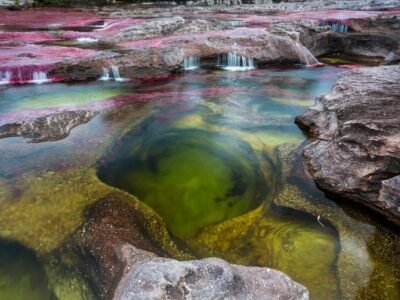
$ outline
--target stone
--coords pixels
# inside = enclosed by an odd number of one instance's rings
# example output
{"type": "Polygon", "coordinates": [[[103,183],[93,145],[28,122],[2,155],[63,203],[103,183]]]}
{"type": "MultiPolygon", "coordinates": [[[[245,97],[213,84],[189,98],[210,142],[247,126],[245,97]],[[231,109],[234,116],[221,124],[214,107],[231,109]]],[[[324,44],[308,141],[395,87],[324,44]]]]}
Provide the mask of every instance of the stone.
{"type": "Polygon", "coordinates": [[[187,261],[179,261],[167,258],[156,257],[154,254],[141,250],[129,245],[124,245],[121,249],[124,259],[131,262],[129,269],[120,282],[112,299],[223,299],[309,299],[309,293],[304,287],[293,281],[286,275],[281,272],[267,268],[242,266],[231,264],[221,259],[215,258],[187,261]]]}
{"type": "Polygon", "coordinates": [[[317,103],[303,114],[297,117],[295,121],[310,137],[312,142],[304,148],[304,156],[306,168],[319,187],[329,195],[358,202],[373,209],[386,216],[386,218],[398,224],[400,223],[399,203],[394,195],[398,190],[394,186],[398,181],[395,177],[400,174],[400,88],[398,83],[400,79],[400,65],[395,65],[361,69],[343,73],[330,93],[317,99],[317,103]]]}
{"type": "MultiPolygon", "coordinates": [[[[281,272],[267,268],[241,266],[232,264],[217,258],[211,258],[199,260],[178,261],[170,257],[188,260],[190,256],[179,250],[171,252],[172,246],[167,249],[160,244],[158,238],[154,237],[149,228],[151,220],[147,220],[142,213],[139,206],[136,206],[120,193],[110,193],[90,207],[87,212],[87,221],[69,238],[61,249],[62,256],[78,259],[77,265],[100,299],[272,299],[309,299],[309,294],[307,289],[292,280],[286,275],[281,272]]],[[[168,245],[174,245],[171,239],[168,245]]]]}
{"type": "Polygon", "coordinates": [[[382,187],[379,193],[379,197],[378,200],[383,202],[386,208],[397,208],[397,210],[399,210],[400,204],[400,176],[397,176],[390,179],[382,181],[382,187]]]}
{"type": "Polygon", "coordinates": [[[13,137],[18,137],[30,138],[30,143],[36,143],[48,141],[57,141],[66,138],[70,133],[73,128],[82,124],[89,122],[98,113],[93,111],[68,111],[66,112],[56,113],[36,118],[36,119],[27,120],[14,123],[10,123],[0,126],[0,138],[13,137]]]}

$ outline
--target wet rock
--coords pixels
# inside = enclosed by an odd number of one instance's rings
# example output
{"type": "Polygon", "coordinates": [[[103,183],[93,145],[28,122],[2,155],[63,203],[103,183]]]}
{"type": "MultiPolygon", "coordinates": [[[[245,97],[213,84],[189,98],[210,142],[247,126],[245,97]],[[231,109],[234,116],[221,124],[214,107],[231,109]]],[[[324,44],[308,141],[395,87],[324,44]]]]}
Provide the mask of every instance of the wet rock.
{"type": "Polygon", "coordinates": [[[241,266],[230,264],[223,260],[216,258],[188,261],[179,261],[171,259],[158,257],[151,253],[141,250],[129,245],[124,245],[121,249],[124,259],[130,262],[130,268],[124,276],[117,288],[113,299],[309,299],[308,291],[301,285],[293,281],[286,275],[278,271],[266,268],[241,266]]]}
{"type": "Polygon", "coordinates": [[[179,16],[169,18],[163,18],[152,20],[138,24],[134,24],[123,29],[117,34],[114,36],[103,38],[102,41],[107,42],[114,42],[114,43],[122,41],[136,40],[140,39],[156,37],[166,35],[172,33],[185,24],[185,20],[179,16]]]}
{"type": "MultiPolygon", "coordinates": [[[[168,298],[177,299],[233,298],[240,299],[244,297],[251,299],[272,298],[282,297],[282,299],[308,299],[308,291],[301,285],[293,281],[281,272],[266,268],[248,267],[233,265],[217,258],[189,261],[178,261],[168,257],[177,255],[163,248],[159,242],[155,240],[149,229],[151,221],[146,219],[138,206],[119,193],[112,193],[95,203],[88,211],[86,223],[74,233],[63,248],[63,253],[73,253],[81,259],[80,267],[89,282],[101,299],[164,299],[168,298]]],[[[186,259],[190,257],[181,253],[178,257],[186,259]]]]}
{"type": "Polygon", "coordinates": [[[396,177],[386,180],[382,181],[382,187],[379,194],[379,198],[378,200],[384,203],[385,207],[389,209],[392,208],[396,208],[400,207],[400,176],[396,176],[396,177]]]}
{"type": "Polygon", "coordinates": [[[396,55],[400,54],[400,39],[382,34],[359,33],[343,34],[331,32],[323,37],[323,38],[327,40],[327,47],[321,53],[319,49],[314,49],[321,54],[338,53],[352,57],[374,60],[385,60],[389,59],[391,55],[396,55]]]}
{"type": "Polygon", "coordinates": [[[282,34],[272,34],[263,29],[253,28],[241,28],[232,30],[216,31],[194,34],[175,35],[152,39],[127,42],[117,44],[122,48],[118,54],[100,56],[96,60],[92,58],[65,62],[57,65],[51,73],[52,76],[72,80],[83,80],[99,78],[104,67],[118,66],[122,77],[134,79],[153,79],[167,76],[182,69],[185,57],[192,55],[203,57],[210,57],[215,56],[215,67],[217,63],[216,55],[230,52],[256,59],[259,64],[281,63],[285,64],[298,63],[311,64],[316,62],[315,56],[293,37],[282,34]]]}
{"type": "Polygon", "coordinates": [[[106,196],[89,208],[87,215],[87,222],[71,237],[66,246],[69,250],[75,252],[82,260],[81,267],[89,282],[101,299],[111,299],[113,292],[119,283],[120,278],[122,277],[127,263],[122,259],[120,247],[125,244],[129,244],[161,256],[167,256],[166,252],[162,250],[158,242],[154,241],[150,236],[150,232],[146,226],[147,222],[142,213],[134,204],[119,194],[115,193],[106,196]]]}
{"type": "Polygon", "coordinates": [[[400,25],[400,19],[398,22],[396,16],[390,16],[378,15],[378,16],[353,19],[347,19],[330,22],[334,24],[342,24],[348,28],[349,32],[336,32],[332,30],[330,26],[323,26],[320,21],[311,19],[307,20],[293,20],[275,23],[270,26],[268,30],[273,33],[278,34],[294,36],[297,34],[300,42],[316,56],[338,54],[357,60],[361,60],[377,62],[395,62],[400,56],[400,36],[397,31],[396,24],[400,25]],[[381,29],[373,30],[374,25],[381,29]]]}
{"type": "Polygon", "coordinates": [[[89,122],[97,113],[92,111],[67,111],[69,112],[64,112],[47,115],[35,119],[8,124],[0,126],[0,138],[13,137],[18,137],[30,138],[30,143],[35,143],[60,140],[66,138],[70,133],[73,128],[82,124],[89,122]]]}
{"type": "Polygon", "coordinates": [[[400,215],[399,204],[393,194],[397,192],[392,186],[399,179],[390,179],[400,174],[400,84],[400,66],[396,65],[356,70],[342,74],[332,91],[328,94],[318,99],[316,104],[303,114],[296,118],[296,123],[309,134],[314,141],[304,149],[305,164],[312,177],[322,190],[330,194],[361,203],[383,214],[389,219],[400,224],[400,215]]]}

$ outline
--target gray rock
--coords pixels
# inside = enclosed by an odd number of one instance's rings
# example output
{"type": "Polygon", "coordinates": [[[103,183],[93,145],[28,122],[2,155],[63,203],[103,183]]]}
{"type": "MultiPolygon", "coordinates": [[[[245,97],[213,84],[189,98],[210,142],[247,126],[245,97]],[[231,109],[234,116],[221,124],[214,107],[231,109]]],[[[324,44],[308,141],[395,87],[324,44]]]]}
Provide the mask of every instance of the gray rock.
{"type": "Polygon", "coordinates": [[[318,99],[316,105],[312,107],[302,115],[296,118],[296,123],[309,134],[313,142],[304,148],[305,165],[309,172],[320,188],[329,194],[358,202],[380,212],[395,223],[400,223],[400,216],[399,203],[395,195],[399,191],[392,186],[399,181],[390,179],[400,174],[400,65],[360,69],[343,73],[330,93],[318,99]]]}
{"type": "Polygon", "coordinates": [[[94,204],[87,210],[87,220],[66,242],[60,253],[68,261],[74,261],[78,262],[77,266],[90,284],[99,299],[235,299],[309,299],[309,294],[306,288],[295,282],[286,275],[274,269],[234,265],[220,259],[212,258],[197,260],[191,260],[191,256],[177,249],[172,240],[163,235],[162,230],[157,229],[153,219],[148,219],[141,208],[121,193],[111,193],[94,204]],[[178,258],[187,261],[179,261],[171,258],[171,255],[178,258]],[[154,237],[155,231],[160,236],[154,237]],[[160,239],[164,240],[163,246],[160,239]],[[171,249],[166,249],[166,244],[171,249]]]}
{"type": "Polygon", "coordinates": [[[158,37],[162,36],[167,35],[181,27],[185,24],[185,20],[179,16],[169,18],[161,18],[144,22],[138,24],[134,24],[128,27],[121,30],[121,32],[114,36],[105,38],[100,41],[108,43],[113,42],[128,41],[141,39],[158,37]]]}
{"type": "Polygon", "coordinates": [[[16,137],[18,136],[32,139],[28,142],[35,143],[49,141],[54,141],[66,138],[70,134],[71,130],[77,126],[90,121],[97,113],[92,111],[69,111],[65,112],[57,113],[44,116],[38,118],[0,126],[0,138],[12,137],[16,137]]]}
{"type": "Polygon", "coordinates": [[[386,208],[397,208],[397,210],[399,210],[400,204],[400,176],[396,176],[396,177],[386,180],[382,181],[382,187],[379,194],[379,198],[378,200],[383,202],[386,208]]]}
{"type": "Polygon", "coordinates": [[[121,249],[122,257],[127,263],[128,269],[117,288],[113,299],[216,299],[309,299],[309,293],[304,287],[290,279],[287,275],[275,270],[266,268],[241,266],[231,264],[221,259],[211,258],[189,261],[179,261],[167,258],[158,257],[151,253],[136,248],[130,245],[124,245],[121,249]]]}

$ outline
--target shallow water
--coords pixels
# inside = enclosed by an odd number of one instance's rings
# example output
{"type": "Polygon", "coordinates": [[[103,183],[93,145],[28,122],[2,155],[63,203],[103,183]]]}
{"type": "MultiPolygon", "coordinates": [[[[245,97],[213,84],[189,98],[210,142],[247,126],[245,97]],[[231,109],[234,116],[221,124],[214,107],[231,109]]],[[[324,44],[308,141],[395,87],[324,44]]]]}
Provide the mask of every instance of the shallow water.
{"type": "Polygon", "coordinates": [[[46,274],[33,252],[25,249],[21,246],[16,244],[5,242],[0,242],[0,299],[24,299],[41,300],[52,299],[52,293],[48,290],[46,274]]]}
{"type": "MultiPolygon", "coordinates": [[[[340,69],[328,66],[321,68],[266,69],[243,72],[209,71],[198,70],[155,83],[128,83],[100,82],[74,85],[52,84],[38,86],[0,87],[0,124],[31,116],[37,116],[70,109],[94,109],[102,112],[89,123],[76,127],[67,138],[61,141],[30,144],[20,138],[0,139],[0,145],[3,155],[0,159],[0,187],[5,187],[6,192],[0,192],[0,206],[5,213],[0,215],[1,235],[24,240],[25,227],[30,225],[30,241],[44,241],[32,233],[36,231],[49,240],[53,231],[60,232],[57,238],[61,240],[68,225],[49,228],[43,220],[51,217],[67,224],[85,205],[84,199],[77,202],[72,194],[62,194],[63,202],[47,204],[54,194],[60,194],[66,184],[74,194],[80,188],[74,187],[87,169],[96,168],[98,176],[107,184],[120,188],[136,196],[159,213],[176,239],[198,257],[216,255],[235,263],[271,267],[284,271],[309,289],[314,299],[340,299],[345,291],[342,283],[353,279],[340,268],[339,253],[345,253],[354,264],[371,266],[368,272],[362,273],[363,284],[356,282],[350,291],[355,295],[372,295],[366,282],[377,291],[390,290],[389,285],[395,286],[385,299],[396,299],[398,267],[390,257],[398,248],[389,249],[379,257],[369,254],[378,248],[361,235],[361,241],[355,238],[366,230],[385,236],[388,244],[396,244],[397,236],[372,221],[359,221],[350,217],[331,201],[323,197],[320,201],[327,211],[337,215],[338,225],[312,215],[295,209],[283,208],[275,204],[275,200],[291,195],[288,199],[304,199],[303,195],[291,192],[295,187],[288,181],[284,158],[292,157],[287,152],[303,141],[304,137],[293,122],[294,117],[314,103],[314,98],[328,91],[333,84],[340,69]],[[383,271],[387,279],[380,289],[375,287],[383,271]],[[69,169],[78,168],[78,174],[63,180],[69,169]],[[340,222],[349,224],[349,234],[341,232],[340,222]],[[29,209],[31,216],[20,215],[21,209],[29,209]],[[351,244],[354,249],[350,252],[342,252],[351,244]],[[37,208],[31,200],[33,196],[39,204],[37,208]],[[343,244],[344,237],[348,238],[349,244],[343,244]],[[39,180],[29,179],[40,174],[39,180]]],[[[319,193],[313,185],[301,185],[310,194],[319,193]]],[[[24,242],[35,249],[35,242],[24,242]]]]}

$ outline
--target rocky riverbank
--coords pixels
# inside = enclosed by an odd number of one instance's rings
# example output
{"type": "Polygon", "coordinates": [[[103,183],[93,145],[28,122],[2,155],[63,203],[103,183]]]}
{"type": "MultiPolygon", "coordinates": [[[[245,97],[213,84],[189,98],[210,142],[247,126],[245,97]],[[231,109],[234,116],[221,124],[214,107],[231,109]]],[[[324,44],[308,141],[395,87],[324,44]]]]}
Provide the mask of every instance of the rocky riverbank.
{"type": "Polygon", "coordinates": [[[341,75],[332,92],[318,99],[316,105],[312,107],[302,115],[296,118],[296,123],[307,132],[313,142],[305,148],[304,155],[306,168],[321,189],[333,196],[353,200],[369,207],[379,212],[395,223],[400,224],[400,194],[398,194],[398,180],[400,173],[400,128],[399,124],[400,106],[400,65],[361,69],[348,72],[341,75]]]}
{"type": "Polygon", "coordinates": [[[392,10],[378,11],[383,8],[379,5],[369,8],[358,6],[364,11],[328,10],[322,5],[319,11],[298,12],[293,7],[287,11],[283,5],[291,5],[282,3],[275,6],[241,6],[239,11],[237,7],[179,7],[162,10],[141,8],[113,9],[105,8],[94,13],[69,10],[70,19],[66,20],[60,10],[33,9],[18,12],[0,11],[3,29],[0,33],[0,83],[29,83],[46,79],[56,81],[94,80],[106,76],[112,79],[115,75],[125,79],[151,79],[162,78],[183,71],[185,59],[194,55],[200,60],[209,60],[214,56],[214,67],[218,67],[217,56],[230,53],[252,59],[259,65],[272,64],[294,64],[317,65],[316,56],[333,55],[347,57],[373,63],[394,63],[400,59],[399,34],[399,12],[388,4],[392,10]],[[118,68],[118,74],[111,74],[111,67],[118,68]],[[45,22],[36,22],[46,16],[45,22]]]}

